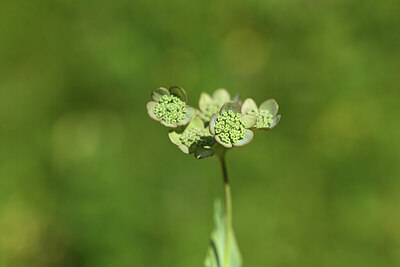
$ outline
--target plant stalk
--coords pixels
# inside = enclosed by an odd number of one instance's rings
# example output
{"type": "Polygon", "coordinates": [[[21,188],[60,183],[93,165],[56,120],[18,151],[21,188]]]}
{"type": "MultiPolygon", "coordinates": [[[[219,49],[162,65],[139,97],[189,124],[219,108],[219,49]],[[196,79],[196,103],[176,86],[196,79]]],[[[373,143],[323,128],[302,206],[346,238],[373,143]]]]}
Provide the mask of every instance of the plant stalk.
{"type": "Polygon", "coordinates": [[[225,153],[219,154],[219,158],[222,170],[223,177],[223,181],[225,197],[225,221],[226,225],[225,242],[225,254],[224,267],[229,267],[230,265],[230,253],[231,249],[230,247],[231,241],[232,217],[232,211],[231,192],[228,178],[226,165],[225,160],[225,153]]]}

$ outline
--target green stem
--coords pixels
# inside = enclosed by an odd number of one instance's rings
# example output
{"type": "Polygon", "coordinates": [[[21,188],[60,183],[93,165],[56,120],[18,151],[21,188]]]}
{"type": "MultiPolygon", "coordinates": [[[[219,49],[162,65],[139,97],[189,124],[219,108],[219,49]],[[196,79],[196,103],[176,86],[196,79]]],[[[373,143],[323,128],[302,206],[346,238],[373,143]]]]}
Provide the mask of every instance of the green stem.
{"type": "Polygon", "coordinates": [[[232,224],[232,213],[231,192],[228,178],[225,160],[225,153],[221,153],[219,156],[220,161],[222,170],[225,196],[225,220],[226,224],[225,243],[225,254],[224,267],[229,267],[230,265],[230,243],[232,224]]]}

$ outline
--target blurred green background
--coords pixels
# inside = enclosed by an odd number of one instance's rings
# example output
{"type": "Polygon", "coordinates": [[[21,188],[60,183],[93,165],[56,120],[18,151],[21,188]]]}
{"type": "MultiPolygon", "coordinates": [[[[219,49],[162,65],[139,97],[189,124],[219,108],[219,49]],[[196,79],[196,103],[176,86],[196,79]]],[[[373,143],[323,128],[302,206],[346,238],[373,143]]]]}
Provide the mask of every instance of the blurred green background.
{"type": "Polygon", "coordinates": [[[185,155],[169,142],[166,129],[148,117],[145,107],[152,90],[160,86],[180,85],[188,91],[190,104],[196,106],[201,91],[210,92],[221,87],[259,102],[272,97],[279,101],[282,120],[274,131],[257,133],[254,141],[244,148],[232,150],[228,156],[228,168],[232,185],[235,229],[245,266],[400,267],[400,89],[400,2],[396,0],[375,1],[340,0],[334,1],[276,0],[220,1],[144,0],[119,1],[2,0],[0,11],[0,267],[93,266],[160,266],[183,267],[202,266],[213,225],[213,200],[223,194],[219,162],[214,158],[198,161],[194,157],[185,155]]]}

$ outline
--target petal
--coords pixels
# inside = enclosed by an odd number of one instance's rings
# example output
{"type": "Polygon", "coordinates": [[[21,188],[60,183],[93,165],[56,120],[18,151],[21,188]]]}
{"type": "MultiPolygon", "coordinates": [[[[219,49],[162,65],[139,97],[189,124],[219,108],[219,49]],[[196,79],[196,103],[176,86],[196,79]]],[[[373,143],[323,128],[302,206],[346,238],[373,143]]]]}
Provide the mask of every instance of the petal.
{"type": "Polygon", "coordinates": [[[165,95],[170,95],[169,91],[165,88],[163,87],[161,87],[157,89],[152,92],[151,95],[152,99],[157,102],[165,95]]]}
{"type": "Polygon", "coordinates": [[[188,147],[184,146],[186,145],[181,145],[177,147],[179,148],[179,149],[186,154],[190,154],[194,152],[190,152],[188,147]]]}
{"type": "Polygon", "coordinates": [[[157,121],[161,121],[161,119],[160,119],[155,115],[154,111],[154,107],[155,107],[157,103],[153,101],[151,101],[147,103],[146,106],[148,114],[151,118],[157,121]]]}
{"type": "Polygon", "coordinates": [[[210,118],[204,113],[200,112],[198,115],[203,121],[208,122],[210,118]]]}
{"type": "Polygon", "coordinates": [[[268,99],[261,104],[259,108],[261,110],[267,110],[274,116],[276,116],[277,113],[279,108],[278,104],[275,99],[268,99]]]}
{"type": "Polygon", "coordinates": [[[199,106],[200,110],[204,112],[207,106],[211,104],[213,104],[214,101],[213,100],[210,95],[209,95],[206,93],[201,93],[199,101],[199,106]]]}
{"type": "Polygon", "coordinates": [[[254,135],[253,131],[252,131],[248,129],[246,129],[245,136],[244,138],[240,140],[235,143],[234,144],[235,147],[240,147],[245,145],[249,143],[253,140],[254,135]]]}
{"type": "Polygon", "coordinates": [[[180,140],[180,138],[182,134],[180,134],[174,131],[170,131],[168,135],[171,142],[179,147],[179,146],[183,145],[182,144],[180,140]]]}
{"type": "Polygon", "coordinates": [[[214,153],[211,149],[203,148],[199,148],[195,150],[195,156],[197,159],[201,159],[206,158],[213,155],[214,153]]]}
{"type": "Polygon", "coordinates": [[[163,120],[161,120],[160,123],[167,127],[174,128],[175,128],[179,125],[175,124],[172,124],[168,123],[163,120]]]}
{"type": "Polygon", "coordinates": [[[247,98],[243,103],[241,109],[242,114],[251,114],[258,113],[258,108],[254,100],[250,98],[247,98]]]}
{"type": "Polygon", "coordinates": [[[182,126],[187,124],[192,121],[192,120],[195,116],[197,112],[193,107],[187,106],[186,107],[187,111],[186,114],[186,118],[181,122],[176,125],[181,126],[182,126]]]}
{"type": "Polygon", "coordinates": [[[268,129],[272,129],[276,127],[276,125],[279,123],[281,116],[280,114],[278,115],[274,118],[274,120],[271,125],[268,129]]]}
{"type": "Polygon", "coordinates": [[[217,113],[216,115],[215,113],[211,118],[209,124],[209,130],[212,135],[215,135],[215,123],[218,117],[217,113]]]}
{"type": "Polygon", "coordinates": [[[231,110],[235,113],[240,113],[240,110],[241,108],[239,104],[235,102],[229,102],[225,104],[221,107],[220,114],[221,114],[227,111],[231,110]]]}
{"type": "Polygon", "coordinates": [[[202,119],[197,116],[195,116],[191,122],[190,122],[186,128],[187,129],[197,128],[204,129],[204,124],[202,120],[202,119]]]}
{"type": "Polygon", "coordinates": [[[179,98],[184,102],[187,103],[187,96],[186,91],[182,88],[178,86],[173,86],[169,88],[169,92],[173,95],[178,97],[179,98]]]}
{"type": "Polygon", "coordinates": [[[230,101],[230,95],[226,89],[221,88],[216,90],[215,90],[213,94],[213,98],[216,103],[218,103],[219,106],[221,106],[226,103],[230,101]]]}
{"type": "Polygon", "coordinates": [[[257,117],[255,116],[244,114],[246,115],[242,115],[242,117],[241,117],[245,125],[245,128],[249,128],[253,127],[256,123],[257,121],[257,117]]]}
{"type": "Polygon", "coordinates": [[[223,146],[227,148],[231,148],[232,146],[232,144],[230,143],[226,143],[221,140],[217,134],[215,137],[215,139],[216,141],[223,146]]]}
{"type": "Polygon", "coordinates": [[[241,96],[238,94],[233,97],[232,102],[237,102],[235,103],[241,104],[241,96]]]}

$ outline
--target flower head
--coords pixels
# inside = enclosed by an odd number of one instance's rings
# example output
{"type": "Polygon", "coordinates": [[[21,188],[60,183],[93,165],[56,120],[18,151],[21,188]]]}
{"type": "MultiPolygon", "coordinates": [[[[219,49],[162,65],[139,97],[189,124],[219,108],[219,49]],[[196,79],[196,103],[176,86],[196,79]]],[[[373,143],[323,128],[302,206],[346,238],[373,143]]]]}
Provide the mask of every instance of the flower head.
{"type": "Polygon", "coordinates": [[[251,142],[253,138],[254,134],[249,128],[253,127],[257,120],[255,116],[247,114],[243,115],[240,112],[240,104],[233,102],[228,102],[220,108],[219,114],[214,114],[211,118],[209,126],[210,133],[215,136],[215,140],[222,145],[227,148],[234,146],[243,146],[251,142]]]}
{"type": "Polygon", "coordinates": [[[199,159],[205,158],[213,155],[213,150],[212,152],[211,147],[215,142],[208,129],[204,127],[204,123],[200,118],[196,116],[187,126],[183,132],[172,131],[168,134],[171,142],[178,146],[184,153],[189,154],[194,153],[196,158],[199,159]]]}
{"type": "Polygon", "coordinates": [[[257,121],[253,128],[260,129],[272,130],[278,123],[282,115],[277,115],[279,107],[275,99],[269,99],[265,101],[258,107],[253,99],[249,98],[244,101],[241,110],[243,115],[244,114],[252,115],[257,117],[257,121]]]}
{"type": "Polygon", "coordinates": [[[173,127],[182,126],[188,124],[192,120],[196,113],[195,109],[187,105],[187,96],[185,91],[182,87],[173,86],[168,90],[162,87],[157,89],[151,93],[153,101],[148,102],[146,106],[148,113],[150,117],[168,127],[173,127]]]}
{"type": "Polygon", "coordinates": [[[239,105],[241,101],[239,95],[237,95],[232,99],[228,91],[220,87],[220,89],[215,90],[211,97],[208,93],[202,93],[200,96],[199,105],[200,113],[199,115],[203,120],[207,122],[211,119],[212,115],[218,113],[222,106],[226,103],[232,101],[238,103],[239,105]]]}

